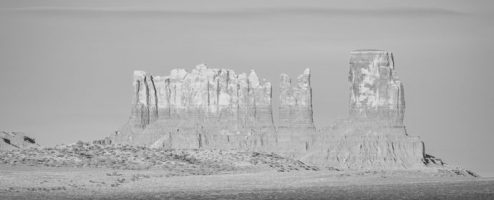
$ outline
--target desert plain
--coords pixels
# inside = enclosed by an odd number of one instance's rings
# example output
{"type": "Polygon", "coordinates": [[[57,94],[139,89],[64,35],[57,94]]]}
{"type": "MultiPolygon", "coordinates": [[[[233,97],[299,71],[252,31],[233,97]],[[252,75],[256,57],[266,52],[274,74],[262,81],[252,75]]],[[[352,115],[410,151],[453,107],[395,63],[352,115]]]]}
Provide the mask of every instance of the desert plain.
{"type": "Polygon", "coordinates": [[[2,152],[0,168],[0,199],[494,199],[494,178],[476,177],[462,171],[454,171],[431,167],[419,170],[350,170],[341,170],[333,168],[323,168],[307,165],[299,161],[274,154],[225,150],[186,149],[164,150],[127,146],[111,147],[82,143],[51,148],[37,148],[13,150],[2,152]]]}

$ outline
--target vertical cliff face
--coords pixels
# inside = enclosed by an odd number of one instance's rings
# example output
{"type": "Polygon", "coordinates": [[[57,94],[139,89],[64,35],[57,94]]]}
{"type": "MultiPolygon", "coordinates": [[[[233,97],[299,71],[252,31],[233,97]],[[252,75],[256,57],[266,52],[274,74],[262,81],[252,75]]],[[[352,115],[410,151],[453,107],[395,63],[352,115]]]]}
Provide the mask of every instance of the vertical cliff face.
{"type": "Polygon", "coordinates": [[[143,128],[150,123],[154,121],[158,118],[158,113],[156,92],[153,77],[141,71],[135,71],[133,83],[134,87],[134,95],[132,104],[133,106],[130,120],[132,125],[136,128],[143,128]]]}
{"type": "Polygon", "coordinates": [[[208,68],[204,65],[199,65],[190,72],[180,69],[173,69],[169,76],[153,76],[140,71],[134,71],[134,96],[132,113],[129,123],[133,128],[143,129],[155,121],[160,120],[173,121],[179,127],[195,126],[199,124],[203,126],[221,126],[231,130],[264,127],[273,127],[273,121],[271,104],[272,90],[270,83],[259,78],[253,70],[248,74],[237,74],[232,70],[224,69],[208,68]]]}
{"type": "Polygon", "coordinates": [[[350,104],[349,112],[351,117],[355,119],[360,119],[376,121],[394,126],[403,126],[403,121],[405,108],[404,93],[403,87],[394,70],[394,62],[392,53],[380,50],[357,50],[351,52],[349,80],[350,82],[350,104]]]}
{"type": "Polygon", "coordinates": [[[389,52],[377,50],[357,50],[351,52],[350,63],[350,73],[349,77],[350,87],[349,119],[338,121],[329,129],[322,132],[330,132],[318,137],[314,146],[316,152],[305,158],[310,162],[328,166],[336,166],[340,168],[357,169],[402,169],[424,167],[424,145],[420,138],[408,136],[403,121],[405,105],[404,100],[403,86],[396,75],[394,68],[393,55],[389,52]]]}
{"type": "Polygon", "coordinates": [[[280,79],[280,94],[279,117],[279,128],[308,128],[313,129],[314,127],[313,119],[312,100],[312,89],[310,83],[310,69],[305,69],[304,73],[297,77],[297,81],[293,86],[290,78],[287,74],[281,74],[280,79]]]}
{"type": "Polygon", "coordinates": [[[115,135],[111,137],[111,143],[124,143],[162,148],[201,148],[234,149],[275,152],[321,166],[354,169],[404,169],[424,166],[424,145],[420,138],[408,136],[403,121],[405,107],[403,87],[394,70],[393,54],[378,50],[357,50],[351,52],[349,81],[350,87],[349,118],[336,122],[331,128],[315,131],[313,120],[311,78],[310,70],[306,69],[293,83],[288,75],[282,74],[280,78],[279,129],[274,129],[272,109],[272,87],[270,83],[258,77],[255,72],[236,74],[233,70],[211,68],[201,65],[190,71],[175,69],[167,76],[153,76],[140,71],[134,73],[134,91],[132,115],[128,123],[115,135]]]}

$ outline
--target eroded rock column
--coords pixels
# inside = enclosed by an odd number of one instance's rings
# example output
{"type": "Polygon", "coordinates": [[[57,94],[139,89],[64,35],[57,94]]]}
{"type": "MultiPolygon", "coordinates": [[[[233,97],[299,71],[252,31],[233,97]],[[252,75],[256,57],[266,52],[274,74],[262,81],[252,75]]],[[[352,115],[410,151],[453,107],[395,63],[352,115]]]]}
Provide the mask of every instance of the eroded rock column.
{"type": "Polygon", "coordinates": [[[403,85],[396,75],[394,64],[393,54],[382,50],[356,50],[351,52],[349,80],[350,82],[350,98],[349,111],[350,117],[359,120],[370,120],[385,124],[392,126],[403,126],[405,107],[404,92],[403,85]]]}
{"type": "Polygon", "coordinates": [[[296,83],[292,84],[290,77],[286,74],[281,74],[280,79],[280,94],[279,117],[279,128],[306,128],[313,129],[314,127],[313,119],[312,100],[312,89],[310,83],[310,69],[305,69],[304,73],[298,76],[296,83]]]}
{"type": "Polygon", "coordinates": [[[135,128],[145,128],[149,124],[154,121],[158,119],[158,115],[156,87],[153,80],[153,77],[141,71],[134,71],[134,78],[133,82],[134,88],[133,106],[131,115],[130,120],[135,128]]]}
{"type": "Polygon", "coordinates": [[[419,137],[408,136],[403,122],[405,106],[403,87],[394,70],[393,54],[380,50],[357,50],[351,52],[349,81],[350,85],[349,119],[341,120],[328,129],[323,131],[315,152],[304,158],[309,162],[324,166],[330,166],[339,168],[364,170],[373,169],[407,169],[424,167],[424,145],[419,137]]]}

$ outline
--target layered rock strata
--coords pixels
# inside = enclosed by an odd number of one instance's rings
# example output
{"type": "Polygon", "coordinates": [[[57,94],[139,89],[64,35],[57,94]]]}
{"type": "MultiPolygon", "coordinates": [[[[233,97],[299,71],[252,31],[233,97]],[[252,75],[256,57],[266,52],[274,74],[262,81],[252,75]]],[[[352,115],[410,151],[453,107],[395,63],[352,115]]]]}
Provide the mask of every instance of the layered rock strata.
{"type": "Polygon", "coordinates": [[[281,74],[280,79],[280,91],[279,114],[279,128],[307,128],[314,129],[313,115],[312,104],[312,89],[310,83],[310,69],[305,69],[304,73],[298,76],[296,84],[292,84],[290,77],[286,74],[281,74]]]}
{"type": "Polygon", "coordinates": [[[333,167],[341,169],[361,170],[402,169],[415,169],[424,167],[424,146],[422,141],[417,137],[412,137],[385,135],[365,136],[366,135],[343,136],[335,136],[327,134],[321,134],[317,139],[311,150],[299,158],[303,161],[309,163],[319,166],[328,167],[333,167]]]}
{"type": "Polygon", "coordinates": [[[349,169],[403,169],[424,167],[424,145],[420,138],[408,136],[403,122],[405,107],[403,85],[396,75],[392,53],[379,50],[357,50],[351,52],[349,76],[350,88],[349,115],[347,119],[338,121],[331,127],[316,131],[314,127],[312,104],[312,91],[310,81],[310,70],[306,69],[293,85],[288,75],[282,73],[280,82],[279,125],[276,129],[273,123],[271,83],[259,78],[253,70],[250,74],[237,74],[232,70],[211,68],[201,65],[189,72],[182,69],[173,69],[169,76],[153,76],[137,70],[134,74],[134,85],[135,89],[132,112],[129,122],[107,140],[98,143],[143,145],[158,148],[168,148],[238,149],[238,150],[275,152],[321,166],[349,169]]]}
{"type": "Polygon", "coordinates": [[[396,169],[424,167],[424,143],[417,137],[408,136],[403,122],[405,107],[403,85],[396,75],[392,53],[380,50],[357,50],[351,52],[349,77],[350,87],[349,119],[337,121],[331,128],[326,130],[313,145],[315,151],[304,158],[309,162],[349,169],[396,169]]]}
{"type": "Polygon", "coordinates": [[[169,76],[152,76],[140,71],[134,72],[134,83],[135,91],[132,116],[132,123],[137,127],[142,128],[159,119],[182,121],[184,126],[196,123],[211,124],[226,124],[233,129],[256,127],[273,126],[271,103],[271,83],[261,80],[253,70],[248,74],[236,74],[233,70],[208,68],[204,65],[199,65],[190,72],[180,69],[174,69],[169,76]]]}
{"type": "Polygon", "coordinates": [[[132,113],[129,122],[114,137],[117,143],[124,142],[134,143],[145,145],[153,145],[159,140],[164,140],[165,135],[175,135],[173,146],[178,146],[188,145],[192,148],[206,145],[215,141],[206,141],[209,132],[221,133],[221,135],[232,135],[232,139],[236,135],[266,132],[274,132],[274,128],[272,108],[272,90],[271,83],[259,78],[255,72],[236,74],[233,70],[225,69],[209,68],[204,65],[199,65],[190,72],[180,69],[173,69],[169,76],[153,76],[140,71],[134,72],[134,96],[132,113]],[[190,134],[200,138],[190,139],[190,134]],[[178,143],[179,138],[184,140],[178,143]]]}

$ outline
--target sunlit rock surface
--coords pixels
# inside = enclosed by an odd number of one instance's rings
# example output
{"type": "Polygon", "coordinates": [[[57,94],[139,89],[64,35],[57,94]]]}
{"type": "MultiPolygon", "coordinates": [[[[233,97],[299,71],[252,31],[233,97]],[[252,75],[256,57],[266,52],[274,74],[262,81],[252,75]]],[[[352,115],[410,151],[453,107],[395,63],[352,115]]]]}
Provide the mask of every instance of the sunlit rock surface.
{"type": "Polygon", "coordinates": [[[240,146],[258,146],[256,142],[263,143],[265,133],[275,134],[272,111],[272,92],[271,83],[259,78],[255,72],[236,74],[233,70],[225,69],[209,68],[204,65],[199,65],[189,73],[183,69],[175,69],[167,76],[153,76],[140,71],[134,72],[134,86],[135,90],[132,113],[129,122],[115,135],[113,140],[117,143],[124,143],[144,145],[150,145],[155,147],[176,148],[222,147],[229,146],[235,147],[240,146]],[[247,134],[252,139],[254,144],[245,139],[247,134]]]}
{"type": "Polygon", "coordinates": [[[326,130],[319,134],[315,139],[311,148],[305,156],[299,157],[302,161],[320,166],[331,167],[335,167],[341,169],[360,169],[364,170],[371,169],[411,169],[424,167],[424,143],[417,137],[390,135],[363,135],[341,136],[335,136],[327,133],[332,133],[332,130],[326,130]]]}
{"type": "Polygon", "coordinates": [[[109,138],[96,142],[100,144],[127,144],[169,149],[233,149],[249,151],[274,152],[320,166],[344,169],[405,169],[425,167],[423,142],[417,137],[408,136],[403,122],[405,107],[403,85],[396,75],[392,53],[380,50],[357,50],[351,52],[349,81],[350,85],[349,117],[336,122],[330,127],[319,129],[314,128],[312,104],[311,74],[308,68],[293,83],[288,75],[282,74],[280,78],[279,114],[278,127],[274,124],[272,108],[272,84],[262,79],[253,71],[248,74],[236,74],[233,70],[212,68],[200,65],[191,71],[176,68],[167,76],[155,76],[139,71],[134,72],[134,93],[131,116],[127,124],[109,138]]]}
{"type": "Polygon", "coordinates": [[[312,133],[315,133],[315,128],[313,120],[312,99],[312,90],[310,80],[311,76],[310,69],[305,69],[303,73],[299,75],[293,83],[292,80],[287,74],[281,74],[279,88],[280,93],[279,100],[279,113],[277,135],[276,151],[281,152],[286,156],[297,158],[306,154],[309,147],[308,141],[310,141],[312,133]]]}
{"type": "Polygon", "coordinates": [[[393,54],[382,50],[356,50],[351,52],[349,77],[350,85],[350,118],[369,119],[392,125],[399,126],[403,125],[404,112],[405,108],[404,92],[402,83],[398,78],[395,71],[393,54]]]}
{"type": "Polygon", "coordinates": [[[26,136],[26,134],[21,132],[0,131],[0,150],[5,150],[20,149],[24,148],[37,147],[39,146],[36,142],[34,138],[26,136]]]}
{"type": "Polygon", "coordinates": [[[419,137],[408,136],[403,122],[405,106],[403,85],[396,75],[392,53],[380,50],[357,50],[351,52],[349,80],[350,84],[349,118],[335,122],[330,128],[321,130],[322,134],[316,134],[312,152],[303,158],[308,162],[350,169],[395,169],[424,167],[424,145],[419,137]]]}
{"type": "Polygon", "coordinates": [[[174,120],[185,126],[190,126],[198,123],[203,124],[222,124],[234,129],[273,126],[271,103],[271,83],[261,80],[253,70],[248,74],[237,74],[232,70],[224,69],[208,68],[204,65],[199,65],[190,72],[180,69],[173,69],[169,76],[152,76],[140,71],[134,72],[134,79],[135,95],[133,104],[134,108],[132,115],[132,124],[140,128],[144,128],[151,123],[160,119],[174,120]]]}
{"type": "Polygon", "coordinates": [[[312,101],[312,89],[310,83],[310,69],[305,69],[304,74],[299,75],[296,82],[292,84],[290,77],[286,74],[281,74],[280,79],[280,92],[279,119],[279,123],[278,128],[314,128],[313,118],[312,101]]]}

